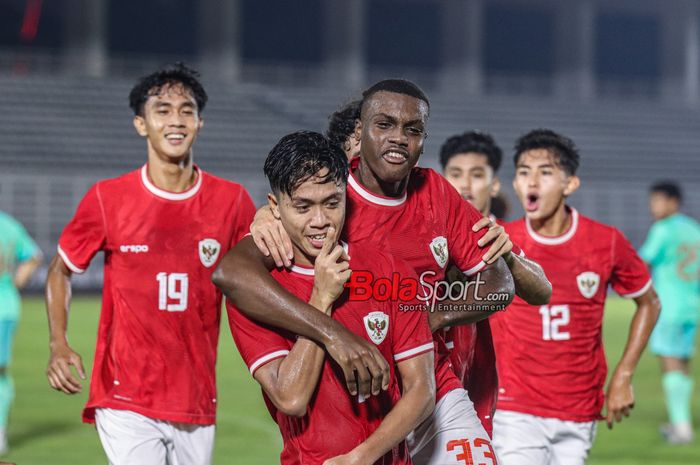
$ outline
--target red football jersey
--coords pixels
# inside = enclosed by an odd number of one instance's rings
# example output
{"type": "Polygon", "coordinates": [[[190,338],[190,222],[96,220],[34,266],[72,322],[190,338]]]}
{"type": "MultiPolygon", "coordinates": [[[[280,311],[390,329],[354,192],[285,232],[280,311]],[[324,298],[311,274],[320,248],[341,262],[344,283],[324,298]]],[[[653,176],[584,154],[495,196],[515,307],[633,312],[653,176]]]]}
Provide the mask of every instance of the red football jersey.
{"type": "Polygon", "coordinates": [[[83,273],[98,250],[105,252],[103,297],[89,398],[83,414],[84,421],[94,422],[94,409],[98,407],[131,410],[152,418],[196,424],[211,424],[215,423],[216,399],[215,368],[220,316],[221,294],[210,280],[219,258],[248,231],[255,209],[249,195],[242,186],[213,176],[196,168],[197,178],[195,185],[185,192],[173,193],[159,189],[150,181],[145,167],[114,179],[100,181],[88,191],[60,238],[58,252],[67,266],[75,273],[83,273]]]}
{"type": "Polygon", "coordinates": [[[553,286],[553,294],[549,304],[538,307],[529,305],[517,297],[506,310],[495,315],[491,322],[495,341],[499,379],[498,409],[508,410],[571,421],[589,421],[600,419],[604,400],[603,390],[607,372],[602,336],[603,310],[609,284],[621,296],[632,298],[643,294],[651,287],[651,280],[646,266],[620,231],[580,215],[575,209],[570,209],[572,221],[568,231],[559,237],[544,237],[534,231],[527,220],[523,219],[507,224],[508,233],[522,248],[527,256],[541,265],[553,286]]]}
{"type": "MultiPolygon", "coordinates": [[[[474,325],[462,325],[448,329],[446,345],[450,351],[451,361],[457,375],[462,382],[474,405],[477,414],[489,436],[492,436],[493,422],[493,416],[496,406],[498,391],[498,375],[489,318],[478,322],[474,325]]],[[[524,256],[523,252],[518,245],[514,243],[512,253],[524,256]]],[[[503,226],[505,223],[490,215],[491,220],[503,226]]]]}
{"type": "MultiPolygon", "coordinates": [[[[263,392],[268,409],[280,428],[284,444],[280,460],[283,465],[321,465],[325,460],[349,452],[373,433],[400,397],[400,391],[394,364],[390,364],[391,378],[389,389],[376,396],[361,400],[348,394],[342,370],[327,356],[319,380],[304,418],[291,417],[280,412],[263,392]]],[[[376,344],[385,359],[397,363],[434,350],[426,312],[401,311],[399,301],[385,300],[350,301],[347,292],[335,304],[332,317],[354,333],[376,344]]],[[[252,374],[264,364],[287,355],[297,339],[289,332],[254,322],[227,303],[231,330],[238,349],[252,374]]],[[[373,248],[352,243],[348,247],[351,268],[369,271],[378,277],[390,277],[394,271],[410,277],[413,272],[408,266],[373,248]]],[[[314,282],[313,269],[294,266],[291,271],[274,270],[271,275],[294,295],[306,302],[310,298],[314,282]]],[[[410,465],[410,456],[405,442],[401,442],[376,463],[383,465],[410,465]]]]}
{"type": "MultiPolygon", "coordinates": [[[[433,170],[417,167],[411,172],[406,193],[402,198],[389,198],[378,196],[362,186],[351,172],[348,181],[348,196],[345,232],[355,243],[367,243],[386,251],[407,262],[426,283],[444,280],[447,263],[453,263],[468,275],[473,275],[487,266],[481,259],[487,249],[478,246],[477,242],[486,231],[472,232],[472,226],[482,218],[481,214],[460,196],[454,188],[441,176],[433,170]]],[[[460,380],[456,377],[449,359],[449,351],[445,345],[445,331],[435,331],[435,351],[437,400],[453,389],[462,387],[460,380]]],[[[358,159],[351,162],[351,167],[356,168],[358,159]]]]}

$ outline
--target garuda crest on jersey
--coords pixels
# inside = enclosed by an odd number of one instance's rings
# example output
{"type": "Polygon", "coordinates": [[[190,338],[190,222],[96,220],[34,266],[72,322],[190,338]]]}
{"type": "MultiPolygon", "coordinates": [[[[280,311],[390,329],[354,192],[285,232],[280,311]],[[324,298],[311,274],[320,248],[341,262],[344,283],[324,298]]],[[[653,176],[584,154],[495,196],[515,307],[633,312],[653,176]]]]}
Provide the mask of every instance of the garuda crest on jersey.
{"type": "Polygon", "coordinates": [[[438,236],[433,239],[430,244],[430,249],[434,257],[440,268],[444,268],[447,263],[449,258],[448,247],[446,238],[442,236],[438,236]]]}
{"type": "Polygon", "coordinates": [[[594,297],[598,290],[600,282],[600,276],[596,273],[591,271],[587,271],[582,273],[577,276],[577,281],[578,287],[582,295],[587,298],[590,299],[594,297]]]}
{"type": "Polygon", "coordinates": [[[376,312],[372,312],[363,318],[365,324],[365,328],[371,340],[378,346],[385,338],[388,333],[389,323],[389,319],[388,314],[378,311],[376,312]]]}
{"type": "Polygon", "coordinates": [[[199,256],[202,263],[205,267],[209,268],[215,264],[217,260],[220,253],[221,249],[220,243],[215,239],[207,238],[199,241],[198,246],[199,256]]]}

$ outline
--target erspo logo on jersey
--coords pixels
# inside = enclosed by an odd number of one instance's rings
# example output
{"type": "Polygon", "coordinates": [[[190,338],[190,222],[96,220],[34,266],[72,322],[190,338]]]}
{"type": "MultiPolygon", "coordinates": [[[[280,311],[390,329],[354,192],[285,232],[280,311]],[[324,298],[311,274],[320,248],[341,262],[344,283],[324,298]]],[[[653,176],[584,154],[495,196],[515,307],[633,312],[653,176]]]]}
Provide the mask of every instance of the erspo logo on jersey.
{"type": "Polygon", "coordinates": [[[121,245],[119,250],[123,253],[147,253],[149,250],[149,246],[147,245],[121,245]]]}
{"type": "Polygon", "coordinates": [[[435,311],[437,306],[439,311],[469,311],[502,310],[506,306],[493,302],[507,302],[510,298],[509,293],[484,293],[481,287],[485,284],[478,272],[471,281],[455,280],[451,282],[443,280],[430,281],[437,274],[430,270],[422,273],[418,280],[410,277],[402,277],[396,272],[389,277],[385,276],[375,278],[372,272],[361,270],[353,270],[350,279],[344,285],[349,291],[349,301],[367,301],[371,299],[381,302],[388,301],[401,301],[400,310],[407,311],[435,311]],[[470,301],[475,303],[471,304],[454,303],[461,301],[470,301]]]}

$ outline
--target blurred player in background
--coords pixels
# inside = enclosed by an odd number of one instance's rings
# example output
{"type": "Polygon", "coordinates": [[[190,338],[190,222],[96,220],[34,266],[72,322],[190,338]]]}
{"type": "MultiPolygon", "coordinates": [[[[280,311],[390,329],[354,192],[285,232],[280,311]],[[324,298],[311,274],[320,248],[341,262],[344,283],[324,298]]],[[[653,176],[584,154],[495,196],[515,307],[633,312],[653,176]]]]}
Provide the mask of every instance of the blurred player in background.
{"type": "Polygon", "coordinates": [[[329,465],[334,464],[410,464],[410,456],[404,439],[434,408],[433,343],[426,313],[401,311],[398,301],[370,299],[366,301],[348,300],[344,286],[353,269],[370,270],[378,277],[390,278],[393,272],[408,274],[408,265],[397,262],[383,252],[364,244],[338,242],[345,218],[346,188],[348,170],[345,155],[340,148],[318,133],[301,131],[283,137],[269,154],[265,163],[265,173],[270,182],[269,205],[292,239],[294,246],[294,267],[272,271],[273,277],[292,293],[338,321],[359,336],[377,344],[383,355],[391,364],[392,378],[389,389],[367,399],[349,396],[341,373],[335,370],[322,347],[310,340],[285,331],[256,323],[229,306],[229,322],[237,346],[252,374],[264,390],[266,402],[281,431],[284,443],[281,464],[329,465]],[[397,375],[402,379],[400,391],[397,375]]]}
{"type": "Polygon", "coordinates": [[[631,245],[619,230],[584,217],[565,202],[580,185],[576,172],[579,164],[578,150],[570,139],[549,130],[534,130],[517,140],[514,161],[517,168],[513,184],[526,216],[505,226],[512,239],[529,257],[542,265],[553,286],[553,294],[549,305],[531,306],[518,298],[492,321],[500,385],[497,410],[494,421],[494,442],[502,465],[584,464],[592,444],[598,419],[605,404],[608,427],[629,414],[634,405],[632,377],[659,313],[659,303],[646,267],[631,245]],[[624,352],[612,375],[606,395],[603,390],[607,372],[602,336],[603,309],[609,284],[618,294],[635,300],[637,308],[633,318],[624,352]]]}
{"type": "Polygon", "coordinates": [[[11,405],[14,398],[14,385],[9,370],[15,331],[20,315],[20,296],[18,291],[26,285],[41,262],[42,254],[38,246],[19,222],[4,212],[0,211],[0,363],[0,454],[8,453],[7,430],[8,418],[11,405]]]}
{"type": "MultiPolygon", "coordinates": [[[[440,160],[445,177],[452,186],[484,216],[497,223],[497,219],[491,214],[492,202],[499,193],[500,183],[497,174],[503,154],[491,135],[477,131],[470,131],[446,139],[440,150],[440,160]]],[[[489,318],[470,325],[461,325],[449,329],[446,342],[451,351],[451,360],[456,373],[463,383],[487,432],[492,434],[492,419],[496,406],[498,379],[489,318]]],[[[540,266],[522,257],[522,252],[515,243],[512,251],[503,256],[514,278],[516,293],[533,305],[548,304],[552,289],[540,266]]]]}
{"type": "Polygon", "coordinates": [[[360,155],[360,141],[355,132],[355,127],[360,118],[361,100],[354,100],[345,105],[331,115],[329,119],[326,135],[331,142],[341,147],[349,160],[360,155]]]}
{"type": "Polygon", "coordinates": [[[203,123],[201,115],[208,98],[195,73],[180,63],[142,78],[129,93],[136,131],[147,143],[147,163],[139,169],[114,179],[99,181],[87,192],[59,239],[58,252],[50,264],[46,288],[47,309],[50,329],[50,357],[47,373],[50,386],[67,394],[80,393],[82,386],[69,367],[74,366],[82,379],[86,377],[81,358],[68,344],[67,329],[72,273],[83,273],[98,250],[105,253],[103,299],[88,402],[83,413],[83,421],[95,424],[110,464],[210,464],[213,447],[216,406],[215,364],[220,318],[221,294],[210,281],[219,258],[247,232],[255,208],[247,192],[239,185],[210,175],[194,165],[192,148],[203,123]]]}
{"type": "MultiPolygon", "coordinates": [[[[479,274],[482,285],[478,297],[472,293],[459,300],[458,305],[484,304],[480,311],[433,311],[429,318],[436,346],[435,376],[437,393],[435,411],[410,436],[409,443],[414,464],[447,465],[462,465],[467,459],[476,463],[497,463],[489,438],[478,418],[468,395],[452,370],[444,340],[444,327],[473,322],[486,317],[510,301],[513,291],[512,277],[500,255],[509,251],[511,244],[501,233],[503,228],[487,229],[489,222],[433,170],[416,167],[426,136],[429,107],[428,98],[419,87],[409,81],[392,79],[378,82],[364,91],[360,123],[356,128],[357,137],[361,140],[361,155],[351,161],[348,182],[348,208],[345,231],[348,240],[382,250],[408,263],[418,276],[428,273],[426,280],[431,285],[444,278],[446,266],[452,262],[469,276],[479,274]]],[[[260,210],[251,229],[253,237],[244,239],[224,258],[215,276],[215,281],[246,316],[324,342],[337,330],[328,323],[329,318],[297,298],[281,292],[268,272],[275,262],[260,255],[276,256],[277,266],[292,264],[279,259],[290,256],[270,208],[260,210]],[[242,268],[248,270],[246,277],[235,272],[242,268]]],[[[372,359],[365,365],[343,367],[350,394],[377,395],[382,387],[386,389],[390,376],[372,359]]]]}
{"type": "Polygon", "coordinates": [[[652,268],[654,285],[658,292],[662,307],[660,317],[650,339],[650,350],[660,358],[663,375],[662,380],[670,423],[661,428],[667,442],[678,444],[691,442],[693,438],[691,415],[691,396],[693,388],[693,381],[690,375],[690,360],[694,352],[695,338],[700,310],[700,226],[698,222],[679,212],[683,196],[679,186],[671,182],[659,182],[650,188],[650,211],[655,221],[639,254],[652,268]]]}

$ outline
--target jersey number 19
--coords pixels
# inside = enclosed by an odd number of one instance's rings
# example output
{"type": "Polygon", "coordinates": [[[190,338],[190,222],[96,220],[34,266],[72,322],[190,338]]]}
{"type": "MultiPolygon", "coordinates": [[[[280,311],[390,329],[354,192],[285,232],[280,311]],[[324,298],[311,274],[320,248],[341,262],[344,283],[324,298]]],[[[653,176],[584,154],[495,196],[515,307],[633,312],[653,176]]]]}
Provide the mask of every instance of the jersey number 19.
{"type": "Polygon", "coordinates": [[[159,272],[156,278],[159,285],[158,309],[173,312],[186,311],[188,303],[188,275],[185,273],[171,273],[159,272]]]}

